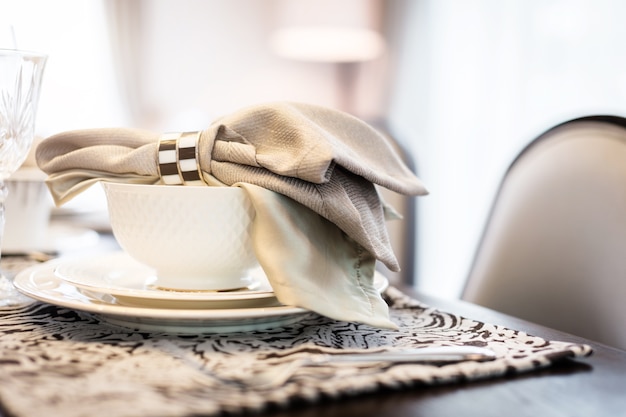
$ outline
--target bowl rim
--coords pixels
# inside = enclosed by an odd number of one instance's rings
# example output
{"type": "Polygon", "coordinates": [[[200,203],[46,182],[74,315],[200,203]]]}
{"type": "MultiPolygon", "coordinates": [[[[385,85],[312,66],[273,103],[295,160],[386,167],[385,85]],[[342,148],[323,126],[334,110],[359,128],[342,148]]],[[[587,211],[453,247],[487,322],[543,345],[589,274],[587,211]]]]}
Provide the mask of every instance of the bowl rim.
{"type": "Polygon", "coordinates": [[[107,189],[116,191],[119,190],[127,190],[134,189],[134,190],[162,192],[165,190],[175,193],[190,192],[197,192],[202,189],[211,190],[211,192],[232,193],[242,193],[246,191],[239,186],[235,186],[191,185],[169,185],[157,183],[155,184],[118,182],[114,181],[99,181],[106,193],[107,189]]]}

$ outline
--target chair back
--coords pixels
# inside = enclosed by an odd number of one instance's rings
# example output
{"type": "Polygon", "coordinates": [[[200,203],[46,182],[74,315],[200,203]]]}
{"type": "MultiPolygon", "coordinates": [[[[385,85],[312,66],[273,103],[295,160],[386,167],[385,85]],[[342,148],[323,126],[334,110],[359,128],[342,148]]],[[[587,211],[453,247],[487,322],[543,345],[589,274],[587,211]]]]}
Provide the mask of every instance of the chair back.
{"type": "Polygon", "coordinates": [[[463,299],[509,314],[626,350],[626,119],[614,116],[591,116],[568,121],[549,130],[536,139],[519,154],[506,173],[498,191],[462,295],[463,299]]]}
{"type": "MultiPolygon", "coordinates": [[[[385,275],[393,285],[403,284],[414,285],[416,281],[417,247],[416,225],[417,219],[417,198],[413,196],[407,196],[399,194],[379,186],[376,187],[380,196],[402,218],[387,221],[387,228],[389,232],[390,242],[401,268],[399,272],[390,271],[381,263],[377,262],[377,269],[385,275]]],[[[383,121],[371,122],[383,135],[409,168],[417,175],[416,162],[412,155],[396,137],[391,134],[387,125],[383,121]]]]}

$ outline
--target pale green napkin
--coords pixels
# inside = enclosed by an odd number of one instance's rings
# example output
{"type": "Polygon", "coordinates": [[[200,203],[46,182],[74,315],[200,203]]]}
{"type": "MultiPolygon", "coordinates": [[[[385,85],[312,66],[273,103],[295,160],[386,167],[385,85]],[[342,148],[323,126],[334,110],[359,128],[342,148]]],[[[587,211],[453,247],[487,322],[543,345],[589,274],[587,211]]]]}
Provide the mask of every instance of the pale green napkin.
{"type": "MultiPolygon", "coordinates": [[[[246,108],[218,120],[201,133],[199,144],[199,163],[205,180],[240,186],[247,190],[257,211],[253,235],[257,257],[281,302],[306,308],[339,320],[355,321],[383,327],[394,327],[388,318],[386,305],[372,285],[376,258],[392,270],[398,270],[398,264],[390,244],[385,223],[383,205],[374,183],[403,194],[420,195],[427,193],[423,184],[405,165],[384,136],[364,122],[345,113],[322,107],[297,103],[272,103],[246,108]]],[[[157,155],[159,134],[135,129],[88,129],[61,133],[44,140],[37,148],[37,163],[49,175],[48,184],[57,204],[62,204],[97,181],[111,181],[141,183],[159,183],[157,155]]]]}

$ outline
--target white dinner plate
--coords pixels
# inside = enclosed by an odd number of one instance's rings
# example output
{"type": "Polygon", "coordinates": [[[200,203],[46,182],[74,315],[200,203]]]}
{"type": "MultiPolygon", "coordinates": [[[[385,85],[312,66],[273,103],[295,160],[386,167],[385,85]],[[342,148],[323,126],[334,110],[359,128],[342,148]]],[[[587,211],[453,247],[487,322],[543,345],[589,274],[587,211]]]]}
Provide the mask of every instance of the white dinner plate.
{"type": "Polygon", "coordinates": [[[115,252],[106,254],[77,257],[60,260],[54,272],[57,277],[79,288],[95,293],[103,293],[115,296],[120,303],[152,307],[169,308],[225,308],[273,305],[277,303],[273,290],[261,267],[254,269],[251,274],[255,284],[249,288],[227,291],[175,291],[161,289],[155,285],[157,278],[155,270],[134,260],[124,252],[115,252]]]}
{"type": "Polygon", "coordinates": [[[19,273],[14,280],[15,287],[24,294],[39,301],[68,308],[97,314],[106,322],[141,331],[153,331],[179,333],[222,333],[242,331],[254,331],[278,327],[293,323],[312,313],[302,308],[280,305],[268,307],[216,309],[176,309],[130,306],[122,304],[112,295],[83,291],[57,277],[54,272],[60,260],[54,260],[31,267],[19,273]]]}
{"type": "MultiPolygon", "coordinates": [[[[22,270],[14,279],[14,285],[22,293],[37,300],[51,304],[81,311],[98,314],[105,322],[136,330],[194,334],[203,333],[222,333],[255,331],[284,326],[294,323],[313,313],[308,310],[299,307],[279,305],[263,307],[235,308],[186,309],[154,308],[124,305],[114,296],[100,292],[92,292],[80,289],[56,276],[54,271],[63,260],[57,259],[22,270]]],[[[383,292],[389,284],[387,279],[377,271],[374,282],[377,290],[383,292]]]]}

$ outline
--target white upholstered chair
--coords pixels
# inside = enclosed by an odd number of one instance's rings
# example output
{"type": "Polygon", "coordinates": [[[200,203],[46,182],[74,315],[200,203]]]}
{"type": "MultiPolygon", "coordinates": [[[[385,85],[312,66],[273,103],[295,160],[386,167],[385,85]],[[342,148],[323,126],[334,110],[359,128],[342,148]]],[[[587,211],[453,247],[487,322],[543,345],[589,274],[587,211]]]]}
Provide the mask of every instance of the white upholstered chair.
{"type": "Polygon", "coordinates": [[[547,131],[525,148],[512,164],[501,183],[462,295],[463,299],[503,312],[626,350],[626,119],[614,116],[591,116],[568,121],[547,131]]]}

